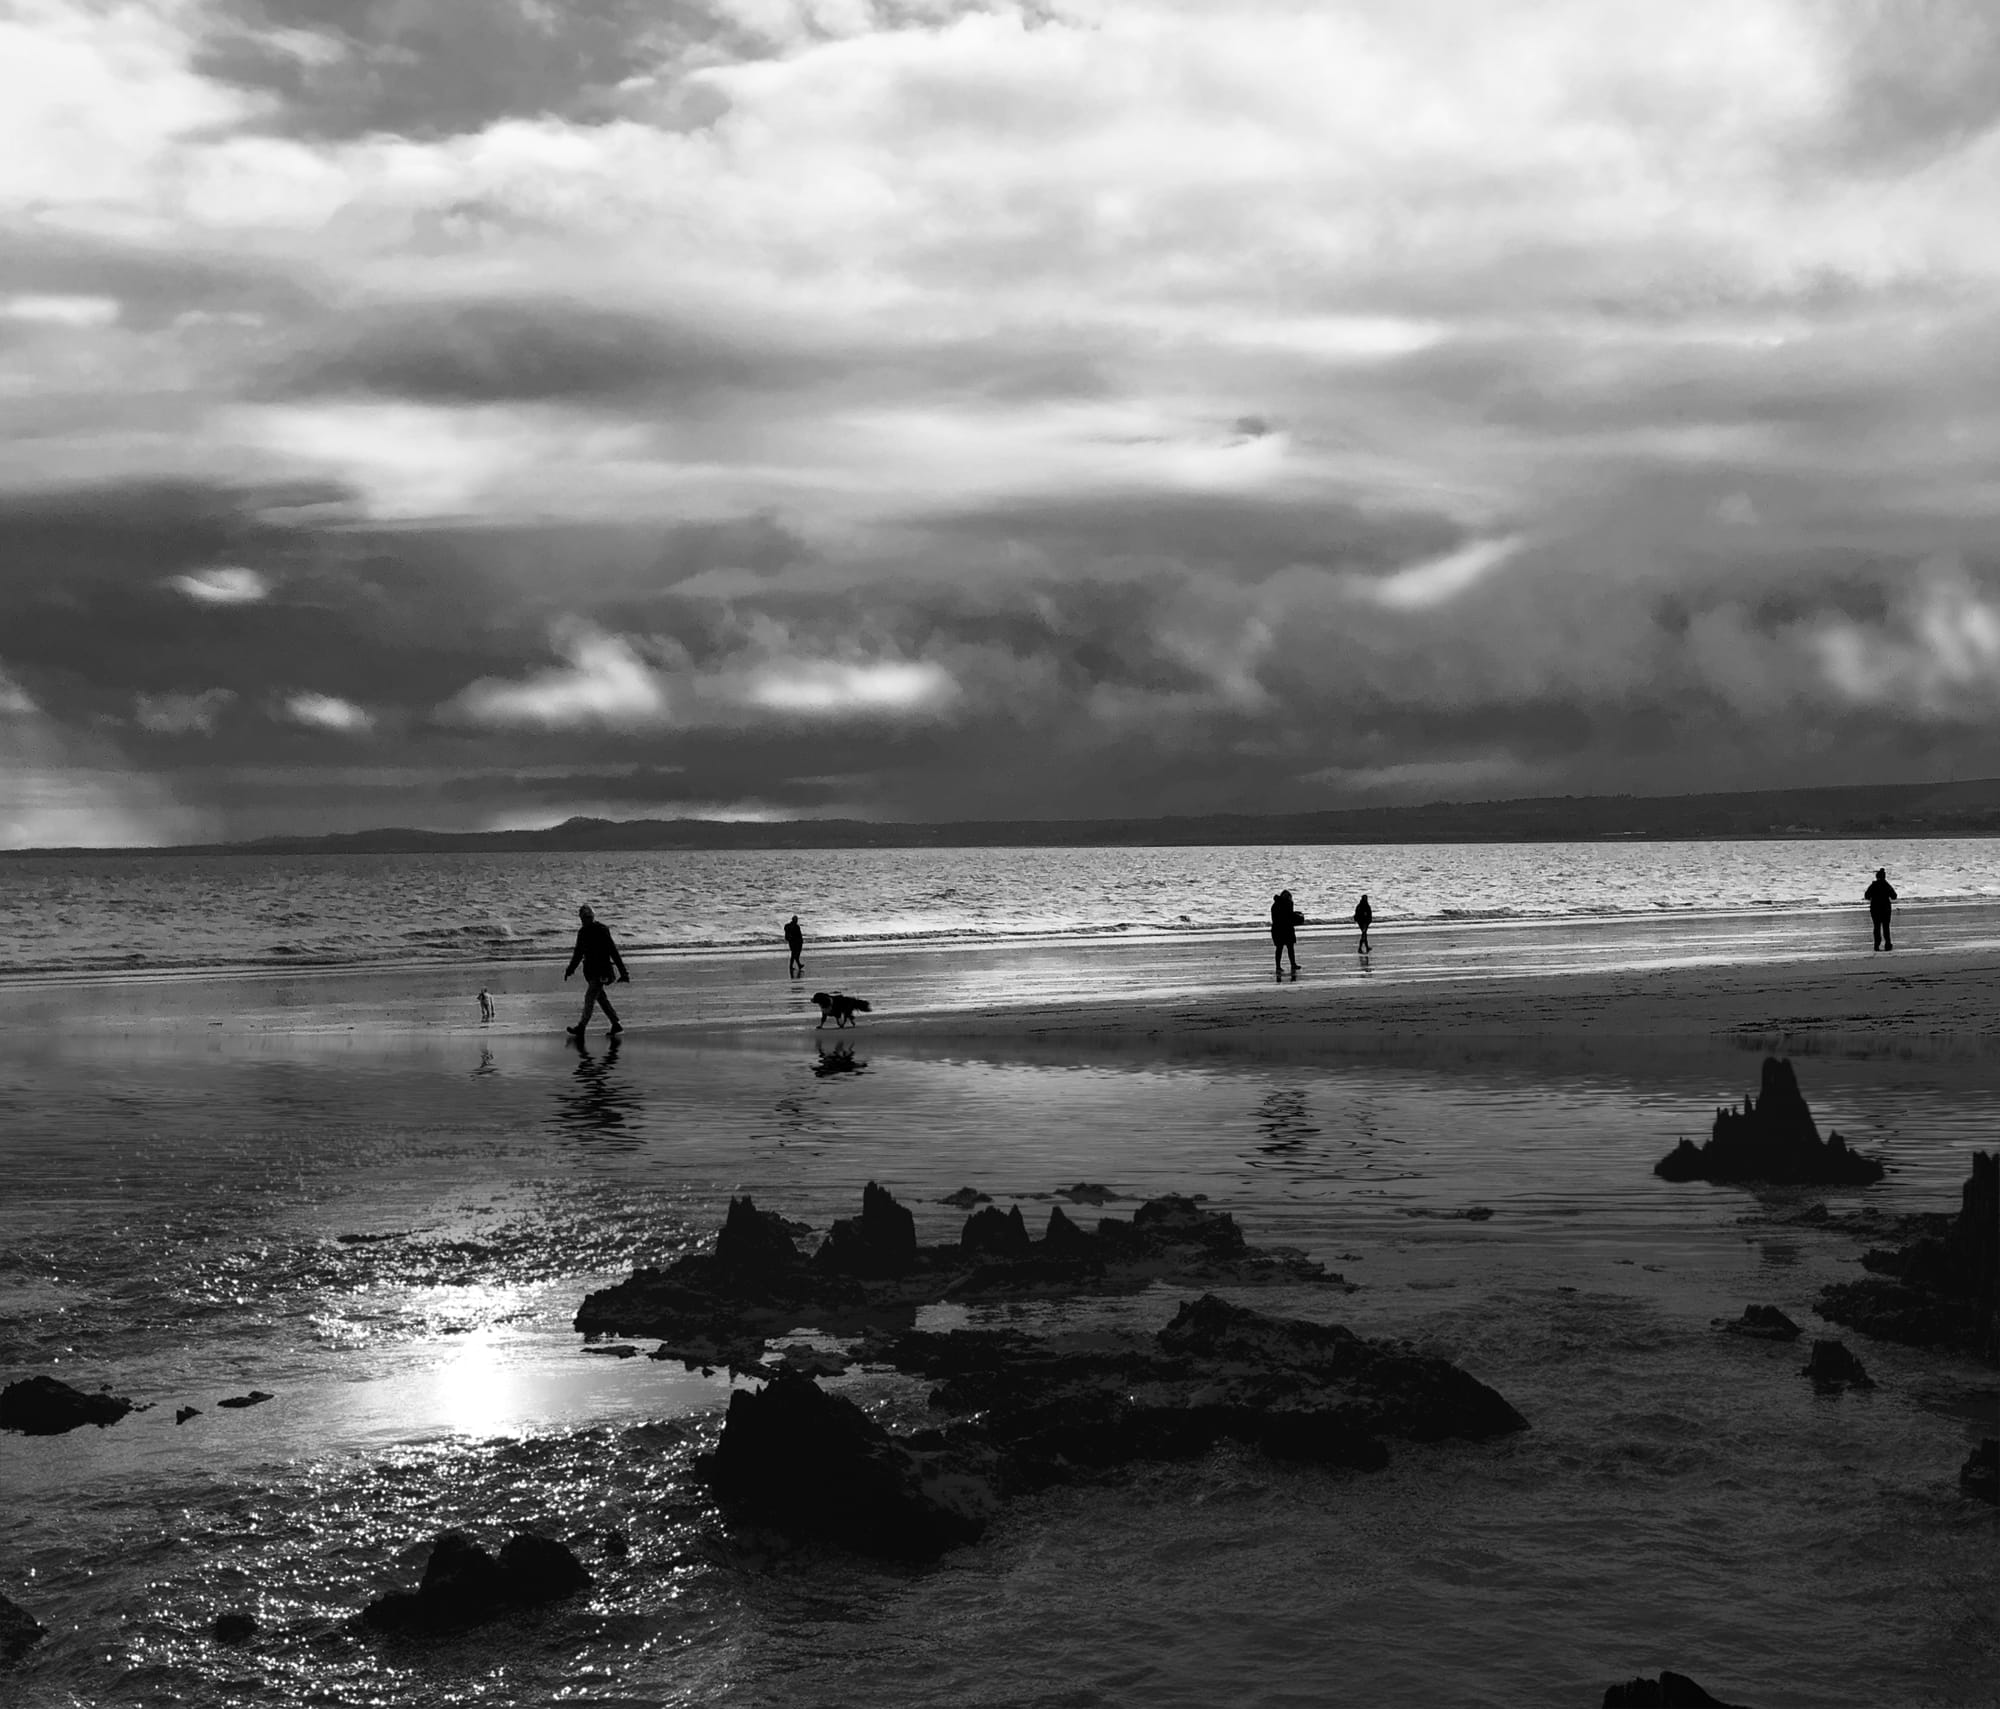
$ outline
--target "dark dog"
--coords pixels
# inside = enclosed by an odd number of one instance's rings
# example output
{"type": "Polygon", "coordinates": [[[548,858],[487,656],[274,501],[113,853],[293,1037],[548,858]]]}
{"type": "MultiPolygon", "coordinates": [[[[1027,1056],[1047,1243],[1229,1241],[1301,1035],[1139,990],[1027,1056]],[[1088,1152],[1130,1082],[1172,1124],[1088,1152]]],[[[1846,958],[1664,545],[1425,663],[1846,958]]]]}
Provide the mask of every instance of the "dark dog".
{"type": "Polygon", "coordinates": [[[849,997],[839,993],[815,992],[810,999],[820,1008],[821,1016],[815,1030],[823,1026],[829,1017],[835,1020],[837,1029],[849,1025],[858,1013],[871,1012],[871,1006],[866,1000],[849,997]]]}

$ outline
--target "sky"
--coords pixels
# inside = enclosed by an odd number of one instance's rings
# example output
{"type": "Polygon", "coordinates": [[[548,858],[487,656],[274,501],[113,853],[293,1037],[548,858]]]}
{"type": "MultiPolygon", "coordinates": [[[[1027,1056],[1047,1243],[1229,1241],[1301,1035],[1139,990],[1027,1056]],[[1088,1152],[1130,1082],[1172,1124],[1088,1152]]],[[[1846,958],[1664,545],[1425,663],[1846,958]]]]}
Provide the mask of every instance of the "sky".
{"type": "Polygon", "coordinates": [[[2000,11],[1983,0],[1114,0],[0,0],[0,845],[149,844],[406,825],[479,830],[597,817],[1066,818],[1994,776],[2000,762],[2000,11]]]}

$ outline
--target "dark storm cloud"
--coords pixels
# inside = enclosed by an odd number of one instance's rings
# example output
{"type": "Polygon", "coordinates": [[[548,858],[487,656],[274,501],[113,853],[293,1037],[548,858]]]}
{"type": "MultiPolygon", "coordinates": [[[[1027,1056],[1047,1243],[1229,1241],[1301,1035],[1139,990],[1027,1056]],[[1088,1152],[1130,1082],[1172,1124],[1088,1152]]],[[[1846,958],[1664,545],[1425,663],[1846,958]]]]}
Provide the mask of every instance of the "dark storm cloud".
{"type": "Polygon", "coordinates": [[[586,123],[610,118],[630,103],[631,82],[756,49],[756,38],[700,4],[663,7],[646,0],[567,0],[557,8],[518,0],[233,0],[217,9],[193,64],[204,74],[272,99],[270,128],[302,138],[336,140],[384,132],[421,140],[474,131],[502,119],[544,117],[586,123]]]}
{"type": "Polygon", "coordinates": [[[259,389],[268,397],[310,397],[359,392],[447,405],[523,401],[607,403],[657,394],[676,399],[757,385],[773,387],[803,383],[821,368],[817,362],[731,344],[711,331],[556,298],[493,301],[450,301],[380,309],[334,322],[308,348],[268,375],[259,389]]]}

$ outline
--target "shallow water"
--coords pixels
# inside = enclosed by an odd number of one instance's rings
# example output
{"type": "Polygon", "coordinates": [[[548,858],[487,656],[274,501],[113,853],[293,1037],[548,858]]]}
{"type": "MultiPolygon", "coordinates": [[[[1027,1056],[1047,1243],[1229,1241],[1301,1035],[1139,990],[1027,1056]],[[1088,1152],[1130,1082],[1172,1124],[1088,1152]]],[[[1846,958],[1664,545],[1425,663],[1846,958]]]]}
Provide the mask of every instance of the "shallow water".
{"type": "Polygon", "coordinates": [[[1738,908],[1771,917],[1838,906],[1857,913],[1870,872],[1886,863],[1907,907],[2000,899],[2000,866],[1992,839],[1813,841],[1152,848],[1023,848],[699,851],[636,854],[176,855],[0,856],[0,973],[452,964],[566,955],[581,901],[599,907],[628,951],[778,947],[781,922],[800,913],[810,947],[1194,935],[1262,929],[1274,892],[1288,887],[1310,920],[1346,931],[1358,895],[1367,892],[1382,930],[1417,924],[1667,916],[1738,908]]]}
{"type": "MultiPolygon", "coordinates": [[[[9,1032],[0,1069],[0,1379],[38,1368],[155,1403],[109,1430],[0,1441],[11,1515],[0,1535],[0,1585],[56,1629],[15,1682],[30,1703],[1595,1703],[1609,1681],[1677,1666],[1728,1699],[1766,1705],[1990,1702],[1999,1655],[1991,1512],[1960,1498],[1954,1480],[1994,1381],[1981,1367],[1860,1343],[1876,1392],[1823,1400],[1797,1375],[1801,1351],[1714,1335],[1708,1322],[1761,1300],[1806,1323],[1820,1283],[1855,1271],[1855,1242],[1771,1220],[1819,1196],[1665,1185],[1650,1163],[1755,1081],[1756,1059],[1721,1047],[1659,1059],[1409,1065],[918,1052],[862,1039],[840,1073],[801,1035],[701,1044],[639,1034],[613,1052],[520,1033],[342,1034],[9,1032]],[[1130,1195],[1201,1192],[1262,1243],[1297,1243],[1362,1286],[1349,1296],[1290,1290],[1252,1302],[1418,1340],[1499,1388],[1534,1428],[1498,1445],[1397,1446],[1389,1470],[1366,1476],[1281,1468],[1242,1453],[1052,1493],[1010,1511],[981,1544],[920,1575],[814,1555],[769,1559],[721,1531],[687,1476],[727,1385],[647,1360],[584,1356],[566,1324],[582,1291],[707,1239],[733,1191],[825,1227],[872,1177],[892,1186],[935,1240],[961,1221],[939,1198],[969,1183],[1039,1219],[1052,1189],[1085,1178],[1130,1195]],[[413,1578],[430,1534],[449,1523],[497,1536],[529,1523],[574,1540],[599,1582],[575,1605],[435,1649],[363,1639],[345,1621],[373,1594],[413,1578]],[[253,1608],[265,1630],[239,1651],[203,1635],[221,1608],[253,1608]],[[214,1404],[255,1385],[278,1398],[241,1413],[214,1404]]],[[[1891,1163],[1883,1186],[1832,1200],[1908,1210],[1954,1203],[1967,1149],[1991,1142],[1996,1072],[1984,1062],[1806,1060],[1800,1070],[1820,1120],[1891,1163]]],[[[1163,1322],[1180,1296],[1162,1289],[1132,1299],[987,1314],[1163,1322]]],[[[897,1379],[857,1378],[856,1395],[908,1418],[919,1395],[897,1379]]]]}

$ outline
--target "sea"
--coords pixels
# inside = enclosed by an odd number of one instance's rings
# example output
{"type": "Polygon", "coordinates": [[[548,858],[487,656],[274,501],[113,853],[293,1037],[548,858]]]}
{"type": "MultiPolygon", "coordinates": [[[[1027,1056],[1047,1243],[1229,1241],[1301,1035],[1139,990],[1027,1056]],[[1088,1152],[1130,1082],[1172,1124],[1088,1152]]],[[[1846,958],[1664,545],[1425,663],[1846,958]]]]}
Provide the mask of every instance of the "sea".
{"type": "MultiPolygon", "coordinates": [[[[42,1372],[145,1404],[109,1429],[0,1440],[0,1589],[49,1632],[0,1682],[0,1701],[33,1705],[983,1705],[1596,1705],[1608,1684],[1670,1668],[1759,1709],[2000,1703],[1994,1512],[1960,1493],[1956,1470],[2000,1412],[1992,1370],[1848,1335],[1878,1387],[1820,1396],[1800,1374],[1803,1349],[1717,1333],[1753,1301],[1829,1335],[1812,1302],[1865,1248],[1812,1214],[1951,1208],[1971,1150],[1994,1145],[2000,1065],[1979,1043],[1917,1037],[1796,1059],[1818,1119],[1888,1164],[1877,1188],[1750,1190],[1658,1181],[1651,1163],[1757,1084],[1758,1057],[1733,1045],[1481,1044],[1386,1059],[1285,1039],[1228,1051],[895,1033],[897,1010],[1269,984],[1268,898],[1289,887],[1306,915],[1302,986],[1803,957],[1871,969],[1858,892],[1882,865],[1905,897],[1895,978],[1938,978],[1935,945],[1988,942],[2000,844],[1929,841],[461,856],[35,856],[0,859],[0,1383],[42,1372]],[[1103,1183],[1114,1215],[1170,1190],[1233,1213],[1253,1243],[1301,1247],[1357,1291],[1276,1290],[1248,1303],[1405,1340],[1454,1360],[1513,1401],[1532,1428],[1498,1443],[1397,1444],[1384,1472],[1321,1472],[1231,1450],[1051,1491],[1008,1508],[979,1543],[926,1570],[888,1567],[732,1529],[694,1476],[739,1377],[584,1350],[569,1323],[584,1292],[707,1244],[736,1193],[824,1230],[876,1179],[913,1209],[922,1240],[952,1238],[967,1185],[1039,1222],[1065,1186],[1103,1183]],[[594,1575],[574,1601],[451,1640],[384,1640],[354,1622],[370,1597],[414,1584],[435,1533],[559,1535],[594,1575]],[[633,963],[623,1038],[562,1036],[578,996],[559,976],[581,901],[610,920],[633,963]],[[836,1043],[808,1000],[820,978],[886,999],[836,1043]],[[789,981],[776,928],[795,911],[807,930],[807,979],[789,981]],[[1368,970],[1344,921],[1364,889],[1378,916],[1368,970]],[[213,1636],[219,1613],[253,1615],[248,1641],[213,1636]]],[[[1183,1295],[1164,1286],[1122,1300],[932,1311],[929,1324],[1157,1326],[1183,1295]]],[[[922,1385],[861,1370],[831,1384],[900,1427],[926,1420],[922,1385]]]]}
{"type": "Polygon", "coordinates": [[[652,853],[0,855],[0,976],[253,967],[326,967],[535,959],[567,953],[579,904],[589,903],[615,925],[622,948],[643,953],[731,951],[772,945],[791,914],[820,946],[1227,934],[1262,929],[1274,893],[1288,888],[1310,921],[1346,923],[1363,893],[1384,930],[1410,924],[1640,918],[1750,910],[1779,914],[1854,905],[1879,866],[1909,900],[1934,904],[2000,898],[2000,844],[1984,839],[1445,845],[676,851],[652,853]]]}

